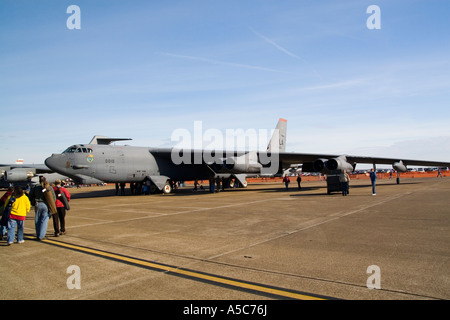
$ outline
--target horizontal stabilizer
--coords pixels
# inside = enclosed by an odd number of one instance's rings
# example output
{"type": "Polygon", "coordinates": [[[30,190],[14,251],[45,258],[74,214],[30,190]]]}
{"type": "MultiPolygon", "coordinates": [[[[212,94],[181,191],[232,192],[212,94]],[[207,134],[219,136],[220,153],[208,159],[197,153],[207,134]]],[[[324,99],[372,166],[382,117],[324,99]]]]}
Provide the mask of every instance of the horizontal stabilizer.
{"type": "Polygon", "coordinates": [[[118,141],[133,140],[130,138],[111,138],[103,136],[95,135],[89,144],[110,145],[112,142],[118,141]]]}

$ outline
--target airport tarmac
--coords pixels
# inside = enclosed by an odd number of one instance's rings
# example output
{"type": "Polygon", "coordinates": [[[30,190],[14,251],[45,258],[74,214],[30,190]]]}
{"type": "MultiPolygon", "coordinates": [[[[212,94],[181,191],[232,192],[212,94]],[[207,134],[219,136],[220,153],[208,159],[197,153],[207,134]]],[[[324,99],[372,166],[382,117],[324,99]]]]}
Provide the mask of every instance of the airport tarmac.
{"type": "Polygon", "coordinates": [[[25,221],[25,243],[6,246],[6,241],[0,241],[0,299],[38,299],[43,300],[58,299],[217,300],[315,299],[390,300],[450,299],[449,265],[450,261],[450,178],[416,178],[402,180],[400,185],[389,179],[378,180],[376,196],[372,196],[369,180],[351,181],[350,196],[344,197],[337,192],[327,196],[325,181],[304,181],[300,192],[292,182],[287,192],[282,183],[252,183],[245,189],[234,189],[212,194],[205,192],[193,193],[190,188],[182,188],[169,195],[131,195],[115,196],[114,186],[69,189],[73,198],[66,218],[67,234],[54,238],[52,220],[48,225],[47,239],[38,243],[34,237],[34,208],[25,221]]]}

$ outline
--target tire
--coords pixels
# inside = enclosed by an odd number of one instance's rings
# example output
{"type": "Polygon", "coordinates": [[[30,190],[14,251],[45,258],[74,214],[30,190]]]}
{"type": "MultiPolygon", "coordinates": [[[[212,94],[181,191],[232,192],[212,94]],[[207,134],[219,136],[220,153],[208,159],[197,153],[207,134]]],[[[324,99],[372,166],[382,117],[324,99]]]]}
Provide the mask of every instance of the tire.
{"type": "Polygon", "coordinates": [[[166,183],[162,190],[163,194],[170,194],[172,192],[172,188],[170,184],[168,183],[166,183]]]}

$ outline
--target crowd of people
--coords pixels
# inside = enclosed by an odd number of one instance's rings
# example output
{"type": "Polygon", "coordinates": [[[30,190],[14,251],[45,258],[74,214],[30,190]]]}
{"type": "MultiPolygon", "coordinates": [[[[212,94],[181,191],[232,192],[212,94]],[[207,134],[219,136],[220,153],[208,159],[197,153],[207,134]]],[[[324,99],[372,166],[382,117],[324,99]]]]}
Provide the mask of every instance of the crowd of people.
{"type": "Polygon", "coordinates": [[[35,223],[36,239],[40,241],[46,237],[49,218],[53,219],[54,235],[57,237],[66,233],[65,224],[66,211],[70,209],[69,203],[70,199],[70,193],[62,185],[60,180],[56,180],[54,184],[49,183],[44,176],[39,176],[39,183],[32,187],[28,194],[21,186],[10,187],[0,199],[0,212],[2,215],[0,222],[0,237],[3,241],[6,235],[7,246],[13,244],[16,236],[16,228],[17,230],[17,243],[24,243],[24,222],[28,213],[30,212],[31,206],[35,206],[35,223]]]}

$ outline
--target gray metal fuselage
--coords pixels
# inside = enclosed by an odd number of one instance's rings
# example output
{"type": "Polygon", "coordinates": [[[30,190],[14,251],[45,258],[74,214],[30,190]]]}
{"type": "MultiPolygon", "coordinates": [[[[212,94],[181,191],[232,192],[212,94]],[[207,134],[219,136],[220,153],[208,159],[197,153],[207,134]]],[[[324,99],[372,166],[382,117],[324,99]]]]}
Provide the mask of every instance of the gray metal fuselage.
{"type": "Polygon", "coordinates": [[[96,144],[94,145],[75,145],[70,147],[61,154],[54,154],[45,161],[47,165],[57,171],[68,176],[79,183],[85,184],[107,182],[105,183],[136,182],[142,182],[146,177],[153,176],[167,176],[176,181],[199,179],[206,179],[212,176],[212,172],[205,165],[185,164],[176,165],[166,157],[170,154],[170,150],[156,149],[145,147],[121,146],[101,145],[96,144]]]}
{"type": "Polygon", "coordinates": [[[99,145],[74,145],[61,154],[54,154],[46,160],[46,164],[51,168],[57,168],[59,172],[63,172],[68,176],[78,182],[85,183],[95,183],[104,182],[111,183],[127,181],[130,182],[142,182],[147,175],[158,174],[158,167],[154,158],[149,152],[147,148],[141,147],[121,146],[99,145]]]}

